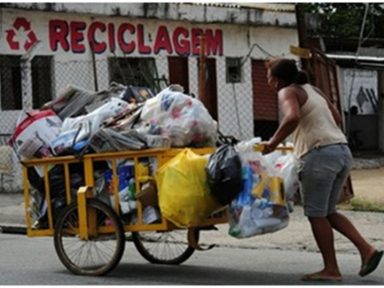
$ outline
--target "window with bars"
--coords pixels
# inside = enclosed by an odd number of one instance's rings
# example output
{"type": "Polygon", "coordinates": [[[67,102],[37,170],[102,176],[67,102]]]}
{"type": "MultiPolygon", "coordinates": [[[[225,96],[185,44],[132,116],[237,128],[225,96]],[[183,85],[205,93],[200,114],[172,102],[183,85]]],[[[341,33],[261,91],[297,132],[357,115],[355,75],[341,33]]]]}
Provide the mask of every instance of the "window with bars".
{"type": "Polygon", "coordinates": [[[109,76],[110,82],[115,82],[120,83],[127,86],[131,85],[141,87],[147,87],[156,93],[160,91],[160,85],[159,81],[161,81],[158,76],[157,69],[154,58],[150,58],[120,57],[115,57],[113,58],[109,58],[108,62],[109,76]]]}
{"type": "Polygon", "coordinates": [[[226,59],[226,83],[239,83],[243,80],[242,79],[241,58],[237,57],[238,58],[228,57],[226,59]]]}
{"type": "Polygon", "coordinates": [[[53,86],[52,80],[53,78],[53,56],[35,56],[32,60],[31,64],[32,76],[32,104],[34,109],[38,109],[45,103],[52,100],[53,86]]]}
{"type": "Polygon", "coordinates": [[[22,109],[21,69],[20,62],[21,61],[20,56],[8,55],[0,55],[0,98],[1,102],[0,103],[2,111],[11,110],[18,110],[22,109]]]}
{"type": "MultiPolygon", "coordinates": [[[[22,91],[23,83],[21,67],[21,56],[13,55],[0,55],[0,106],[2,111],[13,110],[19,110],[23,109],[22,100],[22,91]]],[[[52,99],[53,65],[53,56],[36,56],[31,60],[32,98],[32,104],[34,109],[38,109],[45,103],[52,99]]]]}

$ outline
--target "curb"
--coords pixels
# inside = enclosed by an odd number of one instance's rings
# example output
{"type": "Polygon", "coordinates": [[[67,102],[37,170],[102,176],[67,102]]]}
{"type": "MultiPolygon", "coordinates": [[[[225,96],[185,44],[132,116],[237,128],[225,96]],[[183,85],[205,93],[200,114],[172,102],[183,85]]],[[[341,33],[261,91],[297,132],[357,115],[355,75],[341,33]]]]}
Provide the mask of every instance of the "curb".
{"type": "Polygon", "coordinates": [[[11,224],[0,224],[0,232],[4,234],[15,234],[26,235],[27,233],[27,229],[25,225],[11,224]]]}

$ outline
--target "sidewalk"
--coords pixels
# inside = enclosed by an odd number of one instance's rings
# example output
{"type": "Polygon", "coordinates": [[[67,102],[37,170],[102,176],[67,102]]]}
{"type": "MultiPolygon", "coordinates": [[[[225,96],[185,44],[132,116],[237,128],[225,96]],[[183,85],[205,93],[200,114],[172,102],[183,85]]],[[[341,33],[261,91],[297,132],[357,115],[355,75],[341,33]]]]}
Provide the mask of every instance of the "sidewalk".
{"type": "Polygon", "coordinates": [[[0,193],[0,231],[4,232],[23,233],[25,232],[25,216],[24,195],[21,193],[0,193]]]}

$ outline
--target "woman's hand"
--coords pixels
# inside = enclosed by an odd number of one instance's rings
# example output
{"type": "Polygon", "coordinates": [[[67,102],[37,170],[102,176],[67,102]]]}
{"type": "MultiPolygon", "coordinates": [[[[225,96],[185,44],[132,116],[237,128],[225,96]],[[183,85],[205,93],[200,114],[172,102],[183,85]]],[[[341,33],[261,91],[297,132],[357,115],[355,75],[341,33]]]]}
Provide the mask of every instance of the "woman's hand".
{"type": "Polygon", "coordinates": [[[263,155],[271,153],[277,148],[277,144],[276,144],[271,141],[264,141],[266,142],[261,142],[260,144],[263,148],[262,153],[263,155]]]}

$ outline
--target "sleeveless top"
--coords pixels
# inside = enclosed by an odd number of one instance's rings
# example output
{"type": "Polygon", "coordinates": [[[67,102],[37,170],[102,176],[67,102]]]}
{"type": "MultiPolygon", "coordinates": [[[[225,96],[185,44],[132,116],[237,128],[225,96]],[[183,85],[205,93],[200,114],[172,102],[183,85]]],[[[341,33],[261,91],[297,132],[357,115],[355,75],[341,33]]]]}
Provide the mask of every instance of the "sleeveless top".
{"type": "Polygon", "coordinates": [[[340,128],[337,125],[328,106],[327,101],[309,84],[305,84],[300,86],[307,92],[308,98],[304,105],[300,109],[300,120],[298,125],[293,133],[294,152],[297,157],[302,157],[312,149],[328,145],[340,143],[347,143],[347,139],[340,128]]]}

